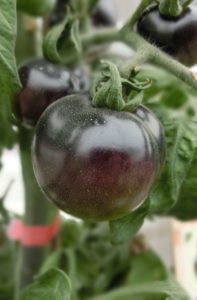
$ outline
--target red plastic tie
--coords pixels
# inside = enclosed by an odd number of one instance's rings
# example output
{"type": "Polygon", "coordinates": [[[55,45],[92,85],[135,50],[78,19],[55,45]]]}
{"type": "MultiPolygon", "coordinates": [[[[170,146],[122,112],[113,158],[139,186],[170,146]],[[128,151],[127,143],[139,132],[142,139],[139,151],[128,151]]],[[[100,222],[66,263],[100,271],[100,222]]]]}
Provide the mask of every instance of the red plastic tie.
{"type": "Polygon", "coordinates": [[[7,230],[7,234],[10,239],[13,240],[18,241],[24,246],[36,247],[40,247],[48,245],[58,233],[60,229],[61,222],[59,217],[60,216],[56,217],[53,223],[49,225],[37,225],[31,226],[24,224],[22,220],[17,219],[13,219],[9,225],[7,230]]]}

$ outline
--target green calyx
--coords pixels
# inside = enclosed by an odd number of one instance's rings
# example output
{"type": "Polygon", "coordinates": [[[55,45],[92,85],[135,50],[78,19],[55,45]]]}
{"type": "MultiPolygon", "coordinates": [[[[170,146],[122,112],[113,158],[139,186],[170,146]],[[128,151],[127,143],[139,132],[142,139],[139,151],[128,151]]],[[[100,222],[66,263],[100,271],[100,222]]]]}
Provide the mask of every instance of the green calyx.
{"type": "Polygon", "coordinates": [[[161,14],[164,15],[175,17],[176,17],[180,16],[185,9],[191,4],[193,0],[160,0],[160,2],[159,9],[161,14]]]}
{"type": "Polygon", "coordinates": [[[162,15],[177,17],[182,14],[183,10],[184,10],[184,6],[181,2],[180,0],[162,0],[160,1],[159,10],[162,15]]]}
{"type": "Polygon", "coordinates": [[[103,107],[120,111],[127,111],[131,112],[135,111],[138,106],[142,103],[143,97],[143,90],[150,87],[151,82],[148,80],[141,82],[135,78],[136,72],[132,72],[130,78],[127,79],[122,77],[121,76],[117,66],[113,63],[109,61],[101,61],[102,65],[101,70],[95,77],[93,81],[92,90],[91,92],[93,105],[97,107],[103,107]]]}

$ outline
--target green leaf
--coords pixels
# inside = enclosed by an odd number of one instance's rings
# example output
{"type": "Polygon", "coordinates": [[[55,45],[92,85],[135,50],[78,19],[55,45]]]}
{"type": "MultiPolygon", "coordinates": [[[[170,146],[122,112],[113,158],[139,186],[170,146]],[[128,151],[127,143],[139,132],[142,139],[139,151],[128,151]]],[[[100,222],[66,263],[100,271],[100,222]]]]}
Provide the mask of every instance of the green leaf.
{"type": "Polygon", "coordinates": [[[145,217],[147,216],[149,208],[149,202],[145,200],[145,203],[139,208],[132,213],[120,219],[115,220],[110,222],[111,236],[111,240],[113,244],[120,244],[125,242],[128,240],[133,238],[141,227],[143,225],[145,217]]]}
{"type": "Polygon", "coordinates": [[[140,300],[189,300],[188,296],[185,292],[175,281],[171,280],[172,281],[160,281],[154,282],[135,285],[134,285],[127,287],[123,287],[107,293],[100,296],[94,297],[88,300],[91,300],[131,300],[131,299],[140,300]]]}
{"type": "Polygon", "coordinates": [[[165,72],[156,68],[148,67],[145,71],[149,70],[149,73],[155,77],[155,83],[153,88],[145,92],[145,102],[156,114],[164,125],[167,147],[166,163],[160,178],[155,188],[150,195],[150,212],[152,213],[173,215],[185,219],[197,218],[197,145],[197,111],[196,92],[191,90],[176,79],[165,72]]]}
{"type": "Polygon", "coordinates": [[[16,93],[20,89],[20,84],[17,71],[15,59],[15,50],[16,28],[16,2],[13,0],[1,0],[0,3],[0,71],[1,69],[0,76],[0,121],[1,119],[0,126],[1,137],[0,140],[0,148],[4,146],[10,147],[14,141],[15,135],[11,125],[12,110],[13,100],[16,93]]]}
{"type": "Polygon", "coordinates": [[[124,278],[125,279],[121,280],[122,286],[118,288],[116,288],[101,295],[96,296],[92,298],[87,298],[90,300],[132,300],[130,299],[140,300],[189,300],[189,298],[183,289],[176,283],[174,279],[166,268],[161,260],[154,252],[150,251],[144,251],[137,255],[130,256],[127,261],[127,266],[129,267],[129,271],[124,273],[124,278]]]}
{"type": "MultiPolygon", "coordinates": [[[[157,186],[151,194],[151,203],[153,211],[158,212],[163,210],[163,212],[168,210],[178,202],[182,196],[181,191],[184,187],[186,182],[192,178],[189,175],[190,169],[194,167],[196,152],[197,143],[196,138],[197,124],[196,120],[191,121],[191,118],[183,118],[179,115],[178,119],[172,118],[164,121],[167,145],[167,158],[164,170],[159,182],[157,186]]],[[[188,195],[189,198],[191,191],[196,189],[194,185],[188,195]]]]}
{"type": "Polygon", "coordinates": [[[82,47],[80,38],[79,33],[79,24],[78,20],[68,13],[63,23],[59,24],[60,25],[55,26],[49,31],[44,40],[43,49],[45,57],[50,61],[57,63],[70,64],[77,63],[79,59],[82,52],[82,47]]]}
{"type": "Polygon", "coordinates": [[[194,150],[192,159],[190,160],[190,164],[188,164],[188,168],[186,173],[185,176],[183,184],[181,185],[178,200],[173,208],[169,211],[168,210],[168,214],[172,215],[182,220],[187,220],[196,219],[197,215],[197,200],[196,202],[197,196],[197,151],[196,149],[194,150]]]}
{"type": "Polygon", "coordinates": [[[36,278],[34,283],[27,287],[22,293],[21,300],[70,300],[71,292],[71,285],[70,281],[68,277],[65,273],[58,269],[51,269],[44,274],[36,278]]]}
{"type": "Polygon", "coordinates": [[[135,255],[131,261],[131,264],[130,271],[128,274],[126,280],[126,284],[133,285],[157,281],[161,281],[169,279],[169,272],[164,265],[160,258],[152,251],[145,251],[143,252],[142,252],[136,256],[135,255]]]}
{"type": "Polygon", "coordinates": [[[61,258],[63,253],[63,250],[61,249],[57,250],[56,251],[51,253],[46,259],[43,264],[39,272],[39,274],[42,274],[53,268],[58,268],[60,265],[61,258]]]}
{"type": "Polygon", "coordinates": [[[22,11],[33,16],[44,16],[50,12],[53,8],[56,2],[56,0],[17,0],[17,9],[22,11]]]}

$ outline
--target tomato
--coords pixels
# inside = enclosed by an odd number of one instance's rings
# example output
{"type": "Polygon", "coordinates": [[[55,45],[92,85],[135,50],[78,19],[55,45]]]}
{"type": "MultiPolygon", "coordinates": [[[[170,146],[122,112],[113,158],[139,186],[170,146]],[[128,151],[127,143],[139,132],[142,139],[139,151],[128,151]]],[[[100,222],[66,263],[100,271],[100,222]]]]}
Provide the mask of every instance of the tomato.
{"type": "Polygon", "coordinates": [[[71,95],[63,98],[49,106],[42,115],[36,127],[32,148],[33,165],[36,178],[45,195],[62,210],[70,214],[83,219],[106,220],[119,218],[131,212],[145,201],[158,174],[159,156],[159,147],[154,135],[141,118],[134,113],[113,111],[109,109],[92,107],[87,96],[77,95],[71,95]]]}
{"type": "Polygon", "coordinates": [[[63,96],[68,95],[82,91],[86,91],[88,88],[88,81],[87,77],[82,69],[77,69],[72,71],[68,70],[61,66],[50,63],[43,59],[36,59],[24,64],[19,70],[20,79],[22,83],[23,87],[16,97],[16,113],[23,122],[24,124],[32,126],[35,125],[40,116],[47,106],[58,99],[63,96]]]}
{"type": "Polygon", "coordinates": [[[197,63],[197,6],[191,6],[186,9],[179,17],[174,17],[164,16],[159,13],[158,7],[154,7],[146,10],[140,19],[137,25],[137,29],[140,34],[151,42],[154,43],[164,51],[176,58],[181,62],[189,66],[191,66],[197,63]]]}

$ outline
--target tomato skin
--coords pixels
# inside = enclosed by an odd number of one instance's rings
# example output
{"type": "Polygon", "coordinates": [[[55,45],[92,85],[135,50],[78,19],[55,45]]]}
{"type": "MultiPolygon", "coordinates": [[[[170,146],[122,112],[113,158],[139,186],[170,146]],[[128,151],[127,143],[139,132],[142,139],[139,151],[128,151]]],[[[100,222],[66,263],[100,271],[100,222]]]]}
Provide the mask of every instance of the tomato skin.
{"type": "Polygon", "coordinates": [[[178,60],[186,65],[191,66],[197,63],[197,50],[196,52],[197,44],[197,7],[191,6],[186,9],[179,17],[174,17],[164,16],[160,14],[158,7],[154,7],[146,10],[138,22],[137,27],[137,31],[145,38],[159,47],[164,51],[176,58],[178,60]]]}
{"type": "Polygon", "coordinates": [[[142,120],[144,125],[148,127],[152,134],[155,139],[156,144],[157,142],[159,153],[159,164],[158,173],[160,173],[165,161],[166,151],[166,147],[164,130],[162,125],[158,119],[151,110],[150,110],[146,107],[142,105],[140,105],[135,112],[135,115],[142,120]]]}
{"type": "Polygon", "coordinates": [[[37,181],[47,197],[64,211],[77,217],[85,219],[104,220],[115,219],[123,216],[134,210],[145,201],[157,175],[158,167],[158,146],[153,136],[140,119],[134,114],[92,107],[87,96],[74,95],[63,98],[49,106],[38,122],[32,147],[32,153],[34,170],[37,181]]]}
{"type": "Polygon", "coordinates": [[[16,99],[16,106],[15,104],[16,115],[22,120],[23,124],[30,126],[34,126],[42,113],[51,103],[64,96],[82,91],[86,91],[88,88],[88,80],[84,72],[80,69],[71,71],[64,68],[64,67],[50,63],[43,59],[36,59],[24,64],[23,66],[19,68],[19,74],[23,87],[21,91],[17,94],[16,99]]]}

